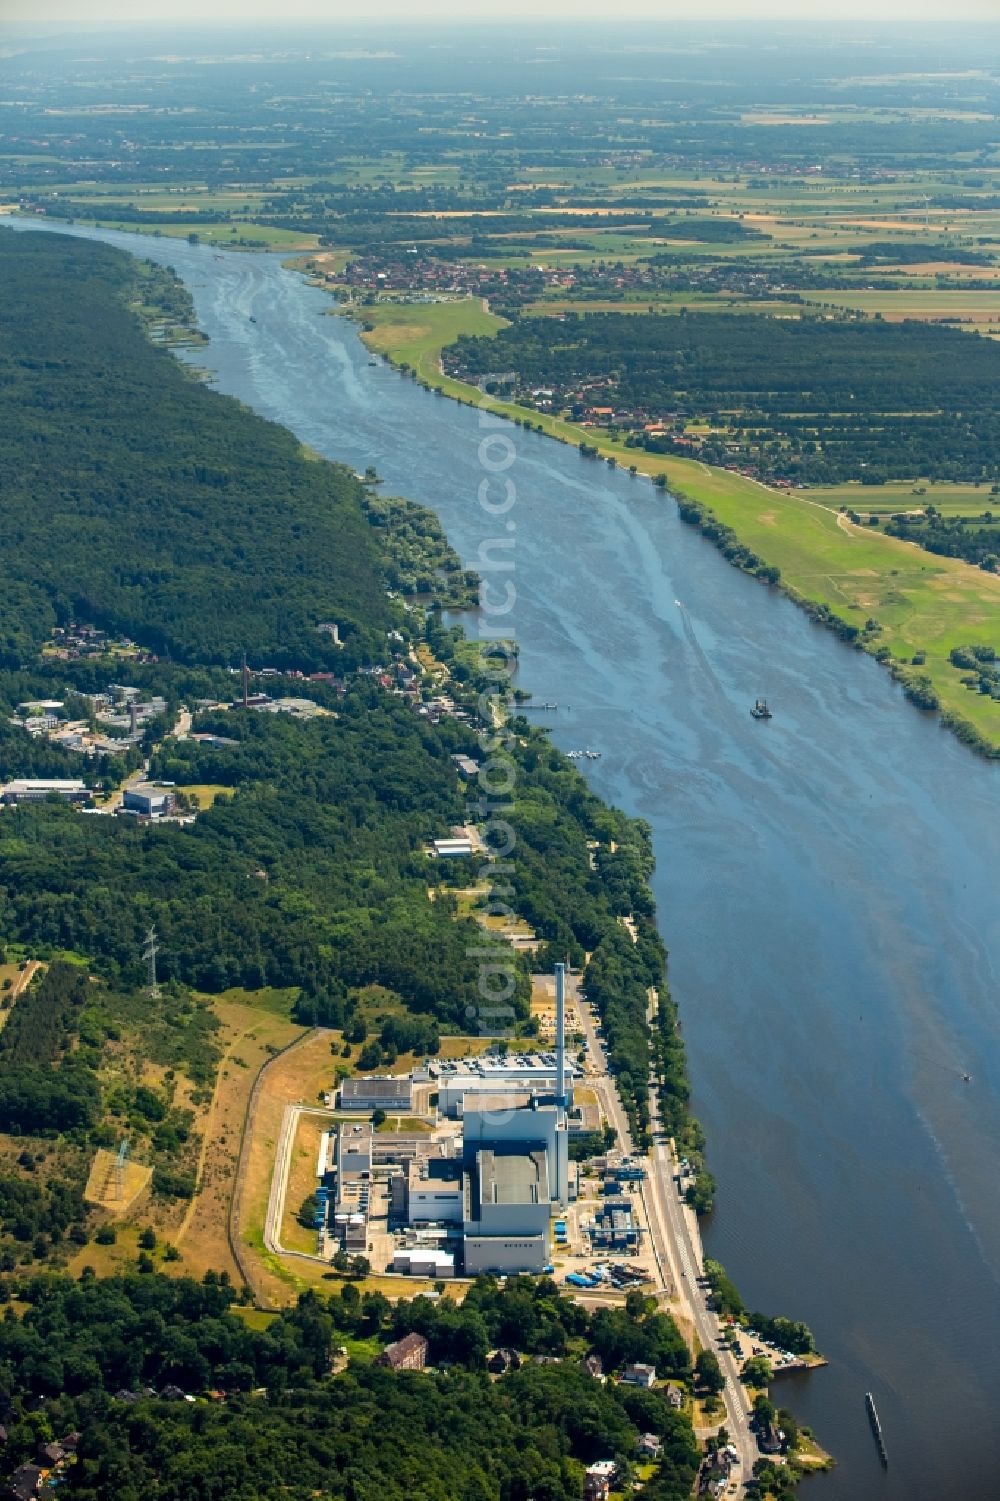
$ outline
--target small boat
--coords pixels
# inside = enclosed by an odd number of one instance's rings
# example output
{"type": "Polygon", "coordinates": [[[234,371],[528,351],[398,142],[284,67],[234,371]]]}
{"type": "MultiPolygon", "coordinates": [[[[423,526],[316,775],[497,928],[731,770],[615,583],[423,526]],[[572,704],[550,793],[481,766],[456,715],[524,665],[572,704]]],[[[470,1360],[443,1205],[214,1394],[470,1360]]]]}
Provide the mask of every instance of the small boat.
{"type": "Polygon", "coordinates": [[[865,1393],[865,1403],[870,1423],[882,1464],[887,1468],[888,1462],[886,1449],[879,1419],[871,1391],[865,1393]]]}
{"type": "Polygon", "coordinates": [[[369,367],[377,367],[378,363],[377,359],[371,358],[368,362],[369,367]]]}
{"type": "Polygon", "coordinates": [[[768,720],[773,717],[765,699],[761,698],[757,698],[754,705],[750,711],[751,717],[758,720],[768,720]]]}
{"type": "Polygon", "coordinates": [[[250,314],[249,321],[255,325],[257,321],[255,316],[251,315],[250,314]]]}

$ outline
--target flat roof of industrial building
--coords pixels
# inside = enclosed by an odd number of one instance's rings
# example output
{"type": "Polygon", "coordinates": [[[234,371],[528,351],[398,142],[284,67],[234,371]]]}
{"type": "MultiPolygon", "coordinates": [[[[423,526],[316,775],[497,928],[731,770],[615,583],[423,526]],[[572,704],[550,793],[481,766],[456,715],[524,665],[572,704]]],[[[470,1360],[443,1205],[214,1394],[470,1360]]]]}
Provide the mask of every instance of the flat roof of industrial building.
{"type": "Polygon", "coordinates": [[[422,1186],[443,1190],[458,1190],[462,1184],[463,1171],[461,1158],[413,1158],[408,1165],[408,1177],[410,1189],[418,1189],[422,1186]]]}
{"type": "Polygon", "coordinates": [[[506,1090],[493,1087],[467,1091],[474,1097],[476,1110],[481,1112],[502,1111],[529,1108],[534,1097],[529,1088],[506,1090]]]}
{"type": "Polygon", "coordinates": [[[535,1204],[547,1202],[549,1198],[547,1160],[544,1151],[525,1153],[497,1153],[489,1148],[477,1153],[481,1204],[535,1204]]]}
{"type": "MultiPolygon", "coordinates": [[[[502,1057],[489,1055],[441,1062],[436,1065],[435,1070],[441,1082],[450,1086],[458,1080],[466,1078],[492,1078],[515,1077],[522,1074],[532,1075],[554,1076],[557,1066],[557,1055],[554,1050],[542,1053],[530,1054],[509,1054],[502,1057]]],[[[567,1053],[565,1060],[565,1071],[568,1076],[579,1071],[574,1061],[567,1053]]]]}
{"type": "Polygon", "coordinates": [[[387,1101],[402,1100],[408,1103],[412,1093],[412,1082],[409,1077],[405,1076],[375,1076],[342,1080],[341,1089],[342,1099],[347,1100],[353,1098],[372,1098],[387,1101]]]}

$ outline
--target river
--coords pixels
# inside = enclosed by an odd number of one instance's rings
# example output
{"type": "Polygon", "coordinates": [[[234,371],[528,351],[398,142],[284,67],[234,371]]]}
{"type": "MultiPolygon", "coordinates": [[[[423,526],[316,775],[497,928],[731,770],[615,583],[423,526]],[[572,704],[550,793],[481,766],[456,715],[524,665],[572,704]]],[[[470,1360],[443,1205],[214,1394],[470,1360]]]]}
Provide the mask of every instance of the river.
{"type": "Polygon", "coordinates": [[[792,1406],[839,1459],[836,1473],[808,1484],[825,1501],[948,1501],[1000,1494],[1000,1194],[1000,1048],[996,956],[1000,951],[998,767],[977,759],[905,700],[879,667],[812,623],[786,599],[731,568],[650,484],[584,459],[575,450],[504,424],[517,456],[507,474],[517,494],[509,513],[490,522],[476,497],[484,470],[480,414],[424,391],[382,363],[373,368],[351,322],[329,314],[330,298],[268,255],[223,254],[183,242],[102,231],[100,238],[174,266],[190,288],[209,347],[188,357],[212,370],[217,387],[294,430],[310,447],[359,469],[375,464],[388,489],[434,507],[463,558],[474,565],[481,540],[502,535],[514,544],[516,602],[508,621],[521,646],[521,682],[560,710],[542,716],[562,749],[598,749],[602,759],[581,763],[598,793],[651,823],[658,860],[654,884],[689,1055],[695,1107],[707,1128],[719,1206],[705,1229],[706,1250],[724,1262],[752,1306],[807,1320],[832,1363],[826,1371],[776,1382],[772,1395],[792,1406]],[[891,1466],[883,1473],[867,1423],[862,1396],[870,1387],[878,1400],[891,1466]],[[758,692],[768,695],[775,718],[756,724],[747,711],[758,692]]]}

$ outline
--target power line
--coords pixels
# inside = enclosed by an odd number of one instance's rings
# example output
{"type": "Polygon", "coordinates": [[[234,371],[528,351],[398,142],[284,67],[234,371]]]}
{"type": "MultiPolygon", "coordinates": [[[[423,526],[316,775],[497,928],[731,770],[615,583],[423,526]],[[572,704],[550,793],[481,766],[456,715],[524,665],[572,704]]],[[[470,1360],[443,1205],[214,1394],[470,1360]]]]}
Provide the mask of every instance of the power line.
{"type": "Polygon", "coordinates": [[[151,926],[146,936],[146,941],[143,955],[148,967],[148,977],[147,994],[151,999],[159,998],[160,992],[157,980],[156,959],[159,949],[157,944],[155,928],[151,926]]]}

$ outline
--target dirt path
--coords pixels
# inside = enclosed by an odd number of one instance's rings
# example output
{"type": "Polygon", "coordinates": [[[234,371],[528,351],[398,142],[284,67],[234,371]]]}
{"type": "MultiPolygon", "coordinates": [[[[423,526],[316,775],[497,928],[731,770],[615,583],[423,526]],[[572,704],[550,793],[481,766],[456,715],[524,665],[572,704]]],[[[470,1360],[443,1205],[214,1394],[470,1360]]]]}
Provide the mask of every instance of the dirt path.
{"type": "Polygon", "coordinates": [[[21,995],[23,991],[30,983],[34,976],[43,966],[40,961],[30,960],[26,965],[12,988],[11,998],[12,1004],[21,995]]]}

